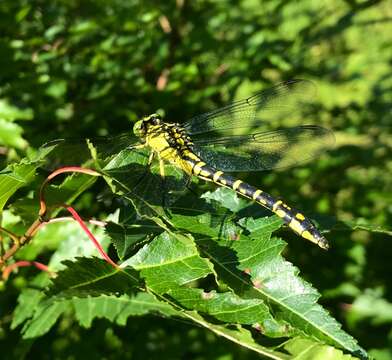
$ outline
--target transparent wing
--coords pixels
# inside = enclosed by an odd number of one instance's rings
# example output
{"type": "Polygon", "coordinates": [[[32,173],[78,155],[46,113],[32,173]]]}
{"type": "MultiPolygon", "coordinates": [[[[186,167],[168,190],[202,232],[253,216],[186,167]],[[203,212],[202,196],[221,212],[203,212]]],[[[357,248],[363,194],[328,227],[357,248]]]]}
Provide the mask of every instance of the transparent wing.
{"type": "Polygon", "coordinates": [[[85,140],[77,139],[59,139],[47,143],[42,147],[52,150],[48,156],[50,168],[55,168],[61,166],[82,165],[94,168],[96,164],[92,159],[99,159],[99,169],[110,187],[113,193],[125,199],[131,200],[139,215],[146,215],[151,216],[163,213],[163,209],[168,207],[182,194],[190,177],[180,169],[170,164],[164,164],[165,178],[161,176],[159,163],[156,159],[150,164],[151,149],[144,147],[140,148],[136,146],[140,144],[139,139],[127,133],[118,136],[97,138],[85,140]]]}
{"type": "Polygon", "coordinates": [[[182,194],[189,180],[189,176],[180,169],[170,164],[164,164],[164,177],[161,176],[159,162],[156,158],[150,165],[150,151],[147,147],[139,149],[125,149],[112,158],[108,164],[102,169],[114,193],[131,201],[135,207],[139,215],[144,216],[153,216],[159,214],[163,214],[164,209],[172,205],[182,194]]]}
{"type": "Polygon", "coordinates": [[[195,153],[207,163],[219,170],[232,172],[235,171],[257,171],[278,168],[290,167],[309,160],[317,156],[324,150],[333,146],[335,139],[332,131],[315,125],[306,125],[265,132],[256,133],[248,135],[230,136],[196,141],[193,149],[195,153]]]}
{"type": "Polygon", "coordinates": [[[303,80],[291,80],[276,85],[268,89],[259,92],[249,98],[234,102],[221,108],[195,117],[189,120],[184,126],[189,135],[196,139],[200,134],[207,133],[211,136],[219,136],[244,134],[261,131],[263,125],[271,120],[275,121],[283,116],[288,114],[292,115],[295,110],[302,109],[305,102],[316,94],[316,87],[311,81],[303,80]],[[242,132],[237,130],[242,128],[242,132]]]}
{"type": "Polygon", "coordinates": [[[62,166],[81,165],[92,159],[92,152],[95,152],[97,158],[101,160],[107,159],[117,154],[124,149],[130,149],[139,143],[138,139],[130,133],[124,133],[116,136],[99,137],[90,139],[77,139],[71,138],[61,139],[57,139],[44,144],[41,148],[52,149],[47,159],[47,163],[46,168],[52,169],[57,168],[62,166]]]}

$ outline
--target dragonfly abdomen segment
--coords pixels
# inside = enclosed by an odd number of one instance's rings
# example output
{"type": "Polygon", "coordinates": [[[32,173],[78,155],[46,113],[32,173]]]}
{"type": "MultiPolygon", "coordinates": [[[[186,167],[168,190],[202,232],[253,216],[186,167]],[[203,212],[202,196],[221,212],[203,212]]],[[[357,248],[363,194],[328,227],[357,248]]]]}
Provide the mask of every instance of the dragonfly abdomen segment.
{"type": "Polygon", "coordinates": [[[192,174],[207,181],[211,181],[219,185],[232,189],[242,196],[249,198],[270,210],[277,215],[296,233],[302,237],[315,243],[321,247],[327,250],[329,246],[327,241],[321,234],[313,223],[300,212],[290,207],[281,200],[277,200],[267,193],[231,176],[226,174],[222,171],[216,170],[199,159],[186,159],[192,170],[192,174]]]}

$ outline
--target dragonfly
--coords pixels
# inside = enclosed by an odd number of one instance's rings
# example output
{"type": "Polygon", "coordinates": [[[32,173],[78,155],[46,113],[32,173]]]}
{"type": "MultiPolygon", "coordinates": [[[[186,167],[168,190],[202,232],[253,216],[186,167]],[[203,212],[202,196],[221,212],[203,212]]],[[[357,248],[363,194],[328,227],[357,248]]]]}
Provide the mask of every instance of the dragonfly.
{"type": "MultiPolygon", "coordinates": [[[[126,134],[113,140],[118,147],[124,146],[122,140],[126,139],[129,143],[123,151],[146,154],[144,163],[147,168],[156,162],[159,175],[164,183],[172,176],[166,172],[168,167],[188,177],[193,177],[225,187],[273,212],[297,234],[325,249],[329,248],[328,242],[313,222],[300,211],[264,191],[227,173],[269,170],[290,167],[311,159],[334,145],[334,136],[332,130],[316,125],[298,125],[268,130],[267,126],[272,121],[288,118],[315,94],[315,86],[311,81],[298,79],[283,82],[265,90],[260,91],[248,98],[231,103],[225,106],[192,118],[184,123],[170,122],[164,121],[159,114],[151,114],[137,121],[133,127],[133,134],[126,134]]],[[[139,189],[145,185],[144,176],[134,175],[142,173],[133,168],[124,167],[123,172],[126,178],[134,177],[139,179],[132,187],[139,189]]],[[[123,165],[118,158],[113,163],[105,168],[108,174],[113,167],[119,168],[123,165]]],[[[157,190],[166,193],[171,186],[157,190]]]]}

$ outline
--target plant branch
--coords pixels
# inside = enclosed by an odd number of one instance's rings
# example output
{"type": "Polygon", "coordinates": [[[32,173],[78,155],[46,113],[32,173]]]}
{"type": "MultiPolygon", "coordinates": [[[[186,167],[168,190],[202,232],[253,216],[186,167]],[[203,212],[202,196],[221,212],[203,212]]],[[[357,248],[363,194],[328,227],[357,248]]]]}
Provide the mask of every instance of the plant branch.
{"type": "Polygon", "coordinates": [[[4,268],[2,275],[3,280],[7,280],[11,272],[15,269],[21,267],[35,266],[38,269],[42,271],[48,272],[49,274],[54,275],[54,273],[49,270],[48,266],[45,265],[39,262],[33,261],[29,261],[21,260],[23,261],[18,261],[4,268]]]}
{"type": "MultiPolygon", "coordinates": [[[[46,219],[48,216],[48,208],[46,203],[44,194],[47,184],[58,175],[65,173],[82,173],[94,176],[101,176],[101,174],[95,170],[73,166],[68,167],[64,167],[56,170],[49,175],[41,185],[39,193],[39,198],[40,206],[38,218],[34,221],[23,235],[19,236],[5,229],[0,227],[0,231],[8,235],[13,240],[13,244],[4,254],[0,259],[0,267],[4,267],[5,262],[15,254],[21,247],[29,242],[38,231],[42,225],[47,224],[50,220],[46,219]]],[[[92,235],[79,217],[77,218],[72,214],[90,238],[92,235]]],[[[113,265],[116,266],[114,262],[109,258],[107,254],[103,252],[106,255],[103,255],[106,260],[113,265]]],[[[99,244],[98,251],[103,251],[99,244]]],[[[97,240],[93,241],[96,246],[97,240]]],[[[63,207],[68,209],[68,205],[63,207]]],[[[58,206],[63,206],[62,204],[58,206]]]]}

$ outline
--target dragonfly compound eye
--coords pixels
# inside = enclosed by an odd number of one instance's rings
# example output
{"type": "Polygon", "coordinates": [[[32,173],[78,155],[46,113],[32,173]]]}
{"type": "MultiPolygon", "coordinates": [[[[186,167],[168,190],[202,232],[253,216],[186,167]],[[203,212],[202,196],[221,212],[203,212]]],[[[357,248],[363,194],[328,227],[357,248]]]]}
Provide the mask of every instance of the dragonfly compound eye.
{"type": "Polygon", "coordinates": [[[157,114],[153,114],[148,117],[148,121],[153,125],[157,125],[161,124],[161,116],[157,114]]]}
{"type": "Polygon", "coordinates": [[[146,126],[144,118],[143,120],[140,120],[135,123],[133,128],[133,132],[136,136],[140,137],[145,135],[146,131],[146,126]]]}

